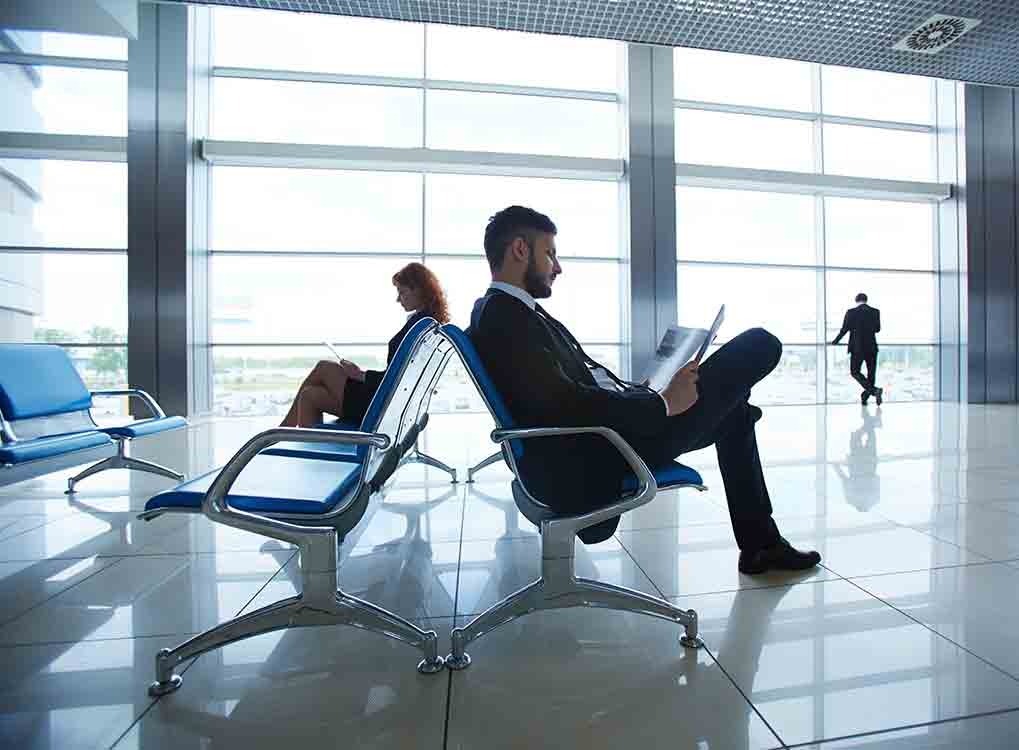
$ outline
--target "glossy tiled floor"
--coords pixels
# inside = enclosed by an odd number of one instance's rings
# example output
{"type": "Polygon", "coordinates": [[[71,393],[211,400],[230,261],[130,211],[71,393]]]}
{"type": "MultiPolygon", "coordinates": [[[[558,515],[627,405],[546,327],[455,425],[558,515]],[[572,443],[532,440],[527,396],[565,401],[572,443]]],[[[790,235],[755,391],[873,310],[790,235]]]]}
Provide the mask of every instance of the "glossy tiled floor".
{"type": "MultiPolygon", "coordinates": [[[[893,403],[879,413],[848,406],[771,408],[759,431],[777,518],[787,538],[824,554],[824,568],[801,576],[741,577],[713,453],[687,456],[713,489],[708,493],[666,493],[624,519],[614,539],[578,550],[579,572],[672,599],[699,611],[707,649],[691,653],[678,646],[676,626],[626,613],[580,610],[535,613],[472,643],[473,664],[466,672],[421,676],[414,669],[417,652],[376,635],[337,626],[269,634],[202,656],[188,667],[181,691],[155,702],[146,695],[156,651],[218,622],[295,592],[294,549],[197,518],[134,519],[148,497],[168,484],[160,478],[113,472],[87,480],[73,501],[62,494],[68,472],[0,489],[0,746],[7,748],[194,750],[209,748],[699,748],[1015,748],[1019,735],[1019,408],[893,403]]],[[[510,500],[507,469],[497,464],[468,488],[417,466],[400,469],[380,508],[345,545],[340,575],[346,589],[438,631],[447,651],[449,629],[529,581],[538,572],[538,538],[510,500]]],[[[135,453],[197,473],[223,461],[265,421],[212,421],[138,445],[135,453]]],[[[434,416],[425,449],[460,467],[485,455],[489,425],[480,415],[434,416]]]]}

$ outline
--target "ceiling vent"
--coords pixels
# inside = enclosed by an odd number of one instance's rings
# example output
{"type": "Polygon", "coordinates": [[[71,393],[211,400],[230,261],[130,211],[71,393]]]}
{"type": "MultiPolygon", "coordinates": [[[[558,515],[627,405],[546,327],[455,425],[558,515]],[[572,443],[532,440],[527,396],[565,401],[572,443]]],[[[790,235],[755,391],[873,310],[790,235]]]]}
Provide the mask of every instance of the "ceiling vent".
{"type": "Polygon", "coordinates": [[[892,47],[896,50],[914,52],[925,54],[936,54],[982,22],[978,19],[935,14],[909,33],[892,47]]]}

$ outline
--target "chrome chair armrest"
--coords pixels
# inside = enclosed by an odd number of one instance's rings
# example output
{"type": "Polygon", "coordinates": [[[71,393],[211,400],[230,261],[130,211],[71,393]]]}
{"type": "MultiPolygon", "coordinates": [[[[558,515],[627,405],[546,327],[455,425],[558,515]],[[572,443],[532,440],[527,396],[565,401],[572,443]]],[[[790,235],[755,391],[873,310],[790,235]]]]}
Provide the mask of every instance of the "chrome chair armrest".
{"type": "MultiPolygon", "coordinates": [[[[567,525],[577,530],[583,529],[614,517],[650,502],[655,497],[658,488],[656,480],[644,461],[618,433],[608,427],[568,427],[564,428],[538,428],[496,429],[491,434],[491,440],[501,445],[509,440],[585,434],[599,435],[609,441],[619,452],[637,477],[638,487],[635,494],[619,502],[576,516],[571,516],[567,525]]],[[[511,451],[506,451],[512,469],[523,484],[513,460],[511,451]]],[[[556,523],[565,523],[565,519],[556,523]]]]}
{"type": "Polygon", "coordinates": [[[92,391],[91,396],[126,396],[135,397],[141,400],[150,411],[154,418],[165,418],[165,413],[152,396],[142,389],[129,388],[127,389],[112,389],[92,391]]]}
{"type": "Polygon", "coordinates": [[[274,518],[230,507],[227,496],[237,478],[250,461],[262,451],[278,442],[296,440],[305,442],[371,445],[383,450],[389,447],[390,439],[385,434],[306,428],[277,427],[263,431],[247,441],[220,471],[206,493],[202,506],[202,512],[212,520],[244,530],[269,535],[278,539],[302,546],[309,536],[334,533],[330,527],[308,527],[274,518]]]}

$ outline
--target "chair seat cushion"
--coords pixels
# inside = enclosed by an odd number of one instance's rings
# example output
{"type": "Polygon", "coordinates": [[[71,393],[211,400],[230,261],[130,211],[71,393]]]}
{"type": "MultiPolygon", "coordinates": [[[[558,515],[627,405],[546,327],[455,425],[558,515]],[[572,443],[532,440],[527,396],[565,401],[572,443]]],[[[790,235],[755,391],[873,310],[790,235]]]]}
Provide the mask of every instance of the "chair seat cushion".
{"type": "Polygon", "coordinates": [[[85,431],[83,432],[44,437],[7,444],[0,446],[0,464],[16,464],[63,455],[79,450],[107,445],[113,442],[109,436],[99,431],[85,431]]]}
{"type": "MultiPolygon", "coordinates": [[[[660,490],[682,486],[703,485],[703,479],[697,471],[677,462],[671,462],[670,464],[652,469],[652,473],[660,490]]],[[[623,479],[623,487],[624,491],[633,491],[637,489],[637,477],[631,473],[623,479]]]]}
{"type": "Polygon", "coordinates": [[[177,416],[139,420],[125,425],[101,428],[102,432],[114,437],[131,439],[187,426],[187,422],[183,417],[177,416]]]}
{"type": "MultiPolygon", "coordinates": [[[[255,513],[320,514],[332,510],[356,487],[362,466],[355,462],[301,460],[288,457],[267,455],[263,453],[255,457],[239,475],[228,495],[228,501],[234,508],[255,513]]],[[[145,509],[149,511],[161,508],[199,509],[209,488],[219,473],[218,469],[181,484],[171,490],[157,494],[147,502],[145,509]]]]}
{"type": "Polygon", "coordinates": [[[278,443],[262,451],[262,455],[285,456],[295,458],[314,459],[336,461],[358,462],[355,445],[344,443],[326,443],[291,441],[278,443]]]}

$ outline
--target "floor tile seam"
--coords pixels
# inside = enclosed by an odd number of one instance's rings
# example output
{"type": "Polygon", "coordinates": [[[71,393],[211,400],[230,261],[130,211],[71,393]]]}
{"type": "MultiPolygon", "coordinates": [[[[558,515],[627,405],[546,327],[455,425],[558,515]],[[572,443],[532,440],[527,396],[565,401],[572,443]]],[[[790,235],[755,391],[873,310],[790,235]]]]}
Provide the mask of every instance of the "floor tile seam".
{"type": "Polygon", "coordinates": [[[671,603],[662,589],[654,580],[646,570],[640,564],[628,548],[623,543],[618,534],[614,534],[613,537],[632,562],[651,584],[662,600],[671,603]]]}
{"type": "Polygon", "coordinates": [[[941,542],[954,546],[970,555],[975,555],[982,558],[986,561],[992,562],[996,562],[996,560],[987,556],[987,555],[972,549],[959,543],[943,537],[929,531],[918,529],[913,526],[903,526],[913,531],[941,542]]]}
{"type": "MultiPolygon", "coordinates": [[[[456,578],[456,583],[453,600],[452,625],[453,629],[457,628],[457,623],[460,587],[464,540],[463,535],[467,512],[467,495],[469,489],[465,483],[462,497],[459,541],[457,553],[456,578]]],[[[444,732],[443,746],[445,749],[446,741],[446,735],[444,732]]]]}
{"type": "MultiPolygon", "coordinates": [[[[881,596],[865,588],[854,580],[846,579],[856,588],[891,608],[945,641],[952,644],[961,650],[985,664],[1006,677],[1019,684],[1019,676],[1013,674],[963,644],[940,632],[933,626],[922,621],[906,610],[901,609],[881,596]]],[[[1010,708],[1002,710],[1019,710],[1019,705],[1010,708]]]]}
{"type": "Polygon", "coordinates": [[[176,552],[159,550],[155,551],[130,553],[121,552],[117,553],[99,553],[91,555],[63,557],[59,556],[51,556],[43,558],[8,559],[0,560],[0,564],[5,563],[35,563],[53,560],[70,561],[94,558],[100,559],[119,558],[179,557],[219,555],[253,553],[261,553],[260,549],[227,549],[229,550],[176,552]]]}
{"type": "Polygon", "coordinates": [[[11,649],[48,646],[73,645],[99,643],[107,643],[115,641],[124,641],[176,637],[189,638],[199,634],[199,632],[168,632],[139,635],[112,636],[108,637],[67,640],[50,640],[34,642],[0,643],[0,649],[11,649]]]}
{"type": "Polygon", "coordinates": [[[129,725],[108,748],[108,750],[112,750],[119,744],[156,704],[162,699],[162,695],[151,700],[145,708],[137,717],[133,719],[129,725]]]}
{"type": "Polygon", "coordinates": [[[721,662],[704,641],[702,647],[712,660],[754,712],[778,741],[780,745],[772,750],[784,749],[789,747],[785,741],[781,736],[764,716],[762,712],[744,691],[743,689],[729,673],[721,662]]]}
{"type": "Polygon", "coordinates": [[[1004,564],[1019,561],[1019,558],[1011,560],[982,560],[971,562],[952,565],[942,565],[934,567],[903,571],[896,571],[877,573],[872,573],[850,576],[844,576],[833,571],[834,574],[845,580],[850,581],[861,579],[877,578],[890,576],[924,572],[936,570],[950,570],[956,568],[978,567],[1004,564]]]}
{"type": "Polygon", "coordinates": [[[797,750],[844,740],[872,737],[878,737],[882,735],[905,730],[972,720],[1019,712],[1019,707],[1016,707],[976,713],[936,720],[929,722],[920,722],[884,729],[813,740],[785,746],[784,750],[797,750]]]}
{"type": "MultiPolygon", "coordinates": [[[[41,522],[37,525],[15,532],[9,535],[2,535],[2,530],[0,530],[0,541],[5,542],[15,539],[23,534],[35,531],[49,524],[50,522],[58,520],[67,516],[60,516],[41,522]]],[[[13,525],[24,518],[24,516],[16,517],[11,523],[3,528],[13,525]]],[[[27,515],[35,515],[33,514],[24,514],[27,515]]]]}
{"type": "MultiPolygon", "coordinates": [[[[46,521],[40,524],[13,534],[7,537],[3,537],[1,541],[8,542],[24,534],[37,530],[57,521],[66,519],[76,514],[80,513],[80,511],[73,510],[67,513],[57,516],[51,517],[46,521]]],[[[22,514],[25,515],[36,515],[34,514],[22,514]]]]}
{"type": "Polygon", "coordinates": [[[239,617],[244,611],[280,574],[299,552],[297,549],[294,549],[284,562],[276,570],[237,611],[233,617],[239,617]]]}
{"type": "MultiPolygon", "coordinates": [[[[114,567],[122,562],[126,558],[122,557],[119,558],[113,557],[111,558],[97,558],[100,559],[112,559],[113,561],[89,574],[80,580],[56,592],[24,610],[7,620],[0,621],[0,631],[9,624],[14,622],[30,612],[55,598],[68,592],[95,576],[114,567]]],[[[81,560],[87,560],[91,558],[92,557],[78,558],[81,560]]],[[[34,561],[37,562],[46,562],[44,561],[34,561]]]]}

